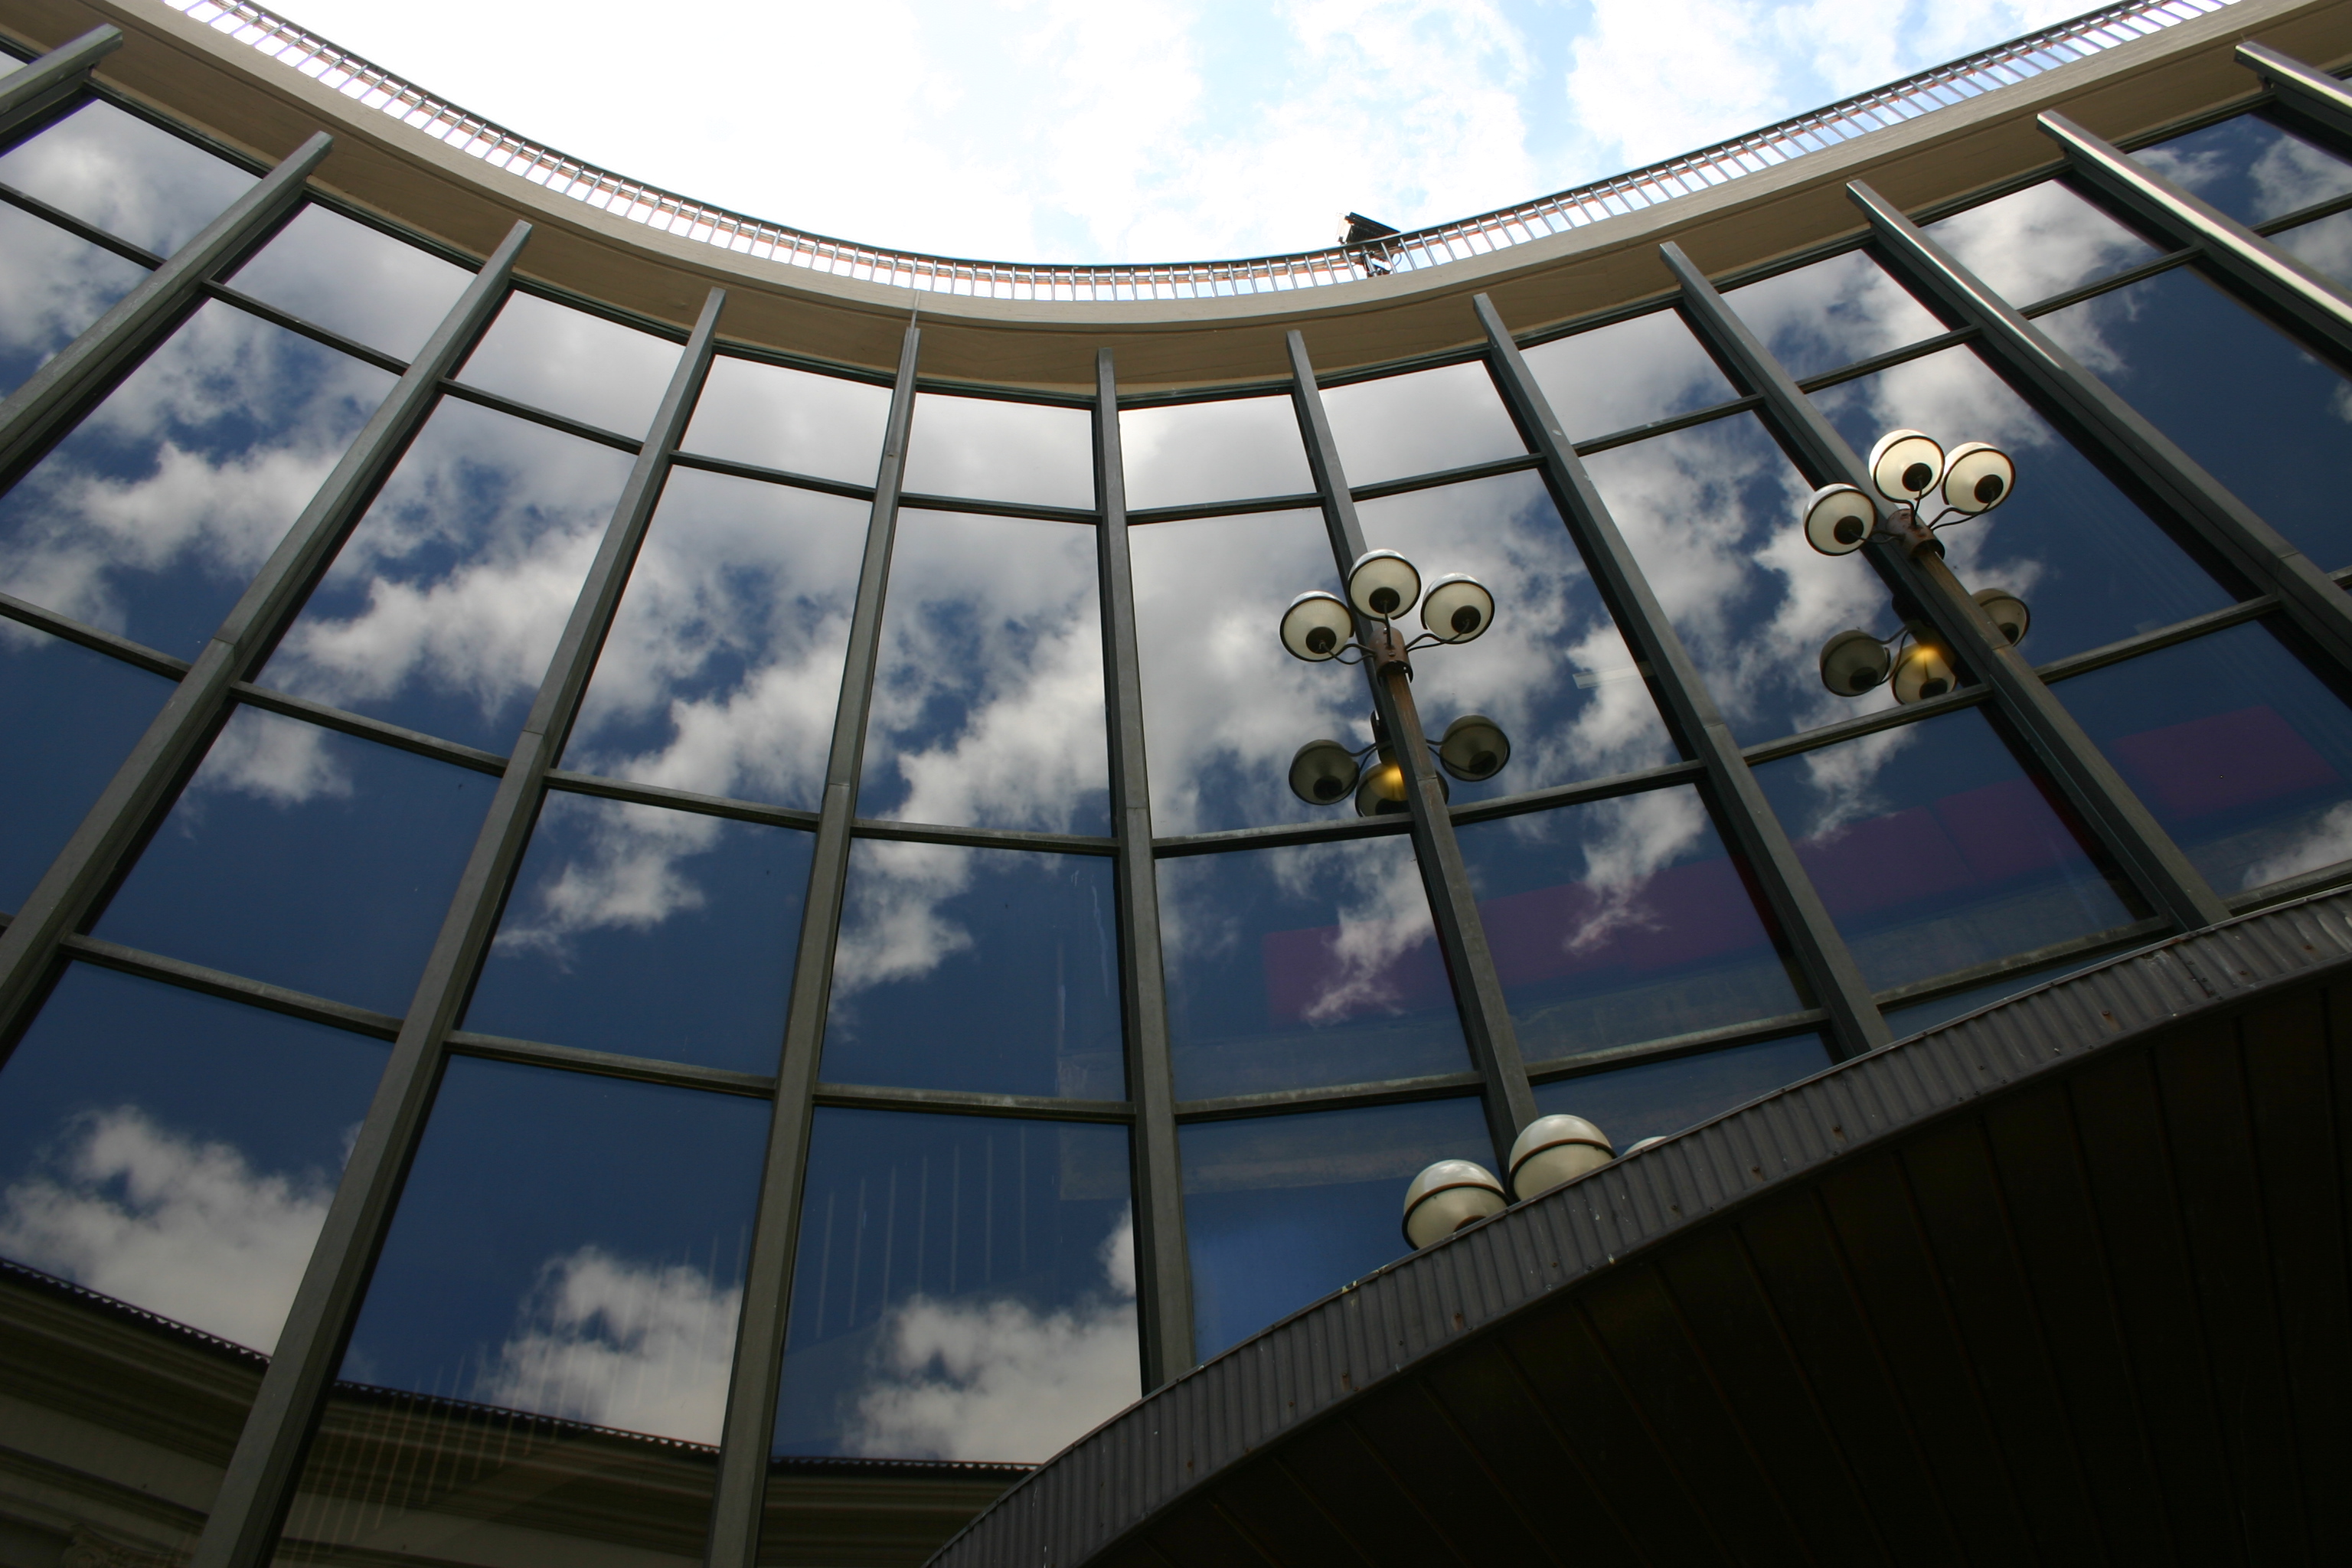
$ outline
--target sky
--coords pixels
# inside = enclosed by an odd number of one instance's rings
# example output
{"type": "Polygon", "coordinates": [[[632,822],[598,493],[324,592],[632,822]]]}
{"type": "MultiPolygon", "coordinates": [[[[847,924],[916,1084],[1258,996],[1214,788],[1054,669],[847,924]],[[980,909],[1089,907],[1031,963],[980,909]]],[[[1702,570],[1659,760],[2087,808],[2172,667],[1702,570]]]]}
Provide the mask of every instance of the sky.
{"type": "Polygon", "coordinates": [[[455,103],[579,158],[755,216],[866,243],[990,259],[1087,262],[1206,259],[1314,248],[1333,240],[1339,213],[1357,210],[1404,229],[1468,216],[1706,145],[2084,12],[2079,0],[859,0],[859,4],[674,0],[657,9],[607,0],[281,0],[288,18],[455,103]]]}

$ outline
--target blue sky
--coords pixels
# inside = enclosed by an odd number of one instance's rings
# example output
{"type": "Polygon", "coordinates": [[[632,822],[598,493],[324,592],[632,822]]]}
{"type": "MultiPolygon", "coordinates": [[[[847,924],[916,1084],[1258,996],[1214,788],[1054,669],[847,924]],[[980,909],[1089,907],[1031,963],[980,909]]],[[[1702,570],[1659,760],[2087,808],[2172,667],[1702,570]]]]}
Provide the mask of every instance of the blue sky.
{"type": "Polygon", "coordinates": [[[1204,258],[1327,244],[1339,211],[1359,209],[1404,227],[1464,216],[1702,145],[2083,11],[2083,0],[1811,0],[1775,5],[1738,0],[871,0],[756,5],[677,0],[658,6],[586,0],[282,0],[290,18],[434,91],[566,152],[757,216],[870,242],[994,258],[1073,260],[1204,258]]]}

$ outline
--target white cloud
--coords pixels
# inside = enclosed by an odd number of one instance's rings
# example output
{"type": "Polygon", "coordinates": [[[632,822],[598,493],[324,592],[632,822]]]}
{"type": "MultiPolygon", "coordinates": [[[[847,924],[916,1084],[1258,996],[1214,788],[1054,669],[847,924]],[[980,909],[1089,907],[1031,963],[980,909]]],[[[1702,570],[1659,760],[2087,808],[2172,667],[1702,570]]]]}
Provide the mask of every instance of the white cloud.
{"type": "Polygon", "coordinates": [[[2334,806],[2315,823],[2304,829],[2294,841],[2247,868],[2239,885],[2248,889],[2352,858],[2352,802],[2334,806]]]}
{"type": "Polygon", "coordinates": [[[195,796],[212,789],[247,795],[282,807],[303,804],[313,799],[349,797],[354,787],[348,770],[330,748],[329,732],[316,726],[241,705],[214,742],[189,789],[195,796]]]}

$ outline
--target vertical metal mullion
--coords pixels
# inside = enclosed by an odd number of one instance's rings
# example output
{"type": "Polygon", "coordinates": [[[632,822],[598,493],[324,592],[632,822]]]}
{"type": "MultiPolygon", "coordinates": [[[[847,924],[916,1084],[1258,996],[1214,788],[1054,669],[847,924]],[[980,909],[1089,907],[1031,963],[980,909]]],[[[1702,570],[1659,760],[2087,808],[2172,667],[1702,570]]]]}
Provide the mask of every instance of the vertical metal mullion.
{"type": "Polygon", "coordinates": [[[779,1063],[777,1087],[746,1274],[705,1560],[709,1568],[755,1568],[784,1347],[816,1082],[828,1014],[835,948],[842,916],[858,787],[916,390],[920,330],[910,323],[903,338],[850,628],[779,1063]]]}
{"type": "Polygon", "coordinates": [[[332,148],[332,139],[322,132],[313,136],[153,271],[0,404],[0,481],[12,482],[120,376],[174,328],[187,310],[201,300],[203,285],[235,265],[304,196],[306,180],[332,148]]]}
{"type": "Polygon", "coordinates": [[[307,1449],[355,1320],[446,1060],[446,1040],[466,1003],[537,814],[545,775],[561,752],[709,366],[724,292],[714,288],[680,358],[510,755],[352,1148],[271,1360],[191,1561],[192,1568],[265,1568],[299,1481],[307,1449]]]}
{"type": "MultiPolygon", "coordinates": [[[[2184,930],[2200,929],[2231,918],[2229,910],[2074,719],[1990,621],[1934,551],[1880,537],[1863,552],[1901,604],[1909,604],[1927,618],[1961,665],[1990,687],[1994,705],[2155,909],[2184,930]]],[[[1680,282],[1685,308],[1710,349],[1756,395],[1798,465],[1815,482],[1842,481],[1872,490],[1862,460],[1678,246],[1668,242],[1660,251],[1680,282]]]]}
{"type": "Polygon", "coordinates": [[[1113,353],[1098,351],[1094,461],[1101,517],[1098,545],[1113,831],[1116,837],[1122,1002],[1127,1038],[1128,1096],[1136,1111],[1131,1131],[1138,1298],[1147,1393],[1196,1364],[1191,1286],[1181,1198],[1181,1176],[1156,878],[1137,626],[1113,353]]]}
{"type": "Polygon", "coordinates": [[[2343,81],[2284,53],[2251,40],[2242,40],[2235,48],[2236,62],[2254,72],[2272,90],[2279,108],[2331,130],[2340,136],[2352,140],[2352,92],[2343,81]]]}
{"type": "Polygon", "coordinates": [[[531,232],[529,224],[517,223],[367,423],[190,668],[0,938],[0,1042],[12,1042],[51,973],[59,940],[83,928],[229,712],[232,685],[257,668],[431,410],[441,381],[469,349],[502,300],[517,255],[531,232]]]}
{"type": "Polygon", "coordinates": [[[98,61],[121,46],[125,37],[112,26],[101,26],[39,57],[0,81],[0,145],[29,121],[79,90],[98,61]]]}
{"type": "MultiPolygon", "coordinates": [[[[1366,664],[1374,705],[1405,778],[1412,846],[1473,1062],[1481,1075],[1484,1107],[1497,1162],[1505,1165],[1516,1135],[1538,1115],[1528,1079],[1440,780],[1409,693],[1399,698],[1404,677],[1381,678],[1366,664]]],[[[1343,583],[1366,544],[1303,338],[1295,330],[1286,336],[1295,407],[1321,503],[1339,580],[1343,583]]]]}
{"type": "Polygon", "coordinates": [[[1549,486],[1623,635],[1646,669],[1678,741],[1706,769],[1709,793],[1726,818],[1735,848],[1748,862],[1815,999],[1828,1013],[1832,1057],[1842,1060],[1886,1043],[1891,1036],[1864,978],[1675,628],[1489,297],[1481,293],[1473,303],[1489,341],[1488,368],[1530,447],[1542,458],[1549,486]]]}

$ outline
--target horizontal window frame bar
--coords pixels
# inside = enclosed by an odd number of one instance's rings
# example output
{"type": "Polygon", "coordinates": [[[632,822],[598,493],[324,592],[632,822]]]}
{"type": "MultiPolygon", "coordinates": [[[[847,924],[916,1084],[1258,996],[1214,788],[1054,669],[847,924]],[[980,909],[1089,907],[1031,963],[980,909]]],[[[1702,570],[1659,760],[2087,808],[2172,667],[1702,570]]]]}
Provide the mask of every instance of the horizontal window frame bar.
{"type": "Polygon", "coordinates": [[[1151,854],[1155,859],[1177,858],[1234,850],[1274,848],[1360,838],[1401,836],[1410,832],[1410,819],[1402,814],[1373,817],[1348,817],[1321,822],[1266,826],[1154,838],[1151,854]]]}
{"type": "Polygon", "coordinates": [[[837,1083],[820,1080],[811,1100],[815,1106],[840,1109],[911,1111],[971,1116],[1127,1125],[1135,1119],[1131,1101],[1102,1100],[837,1083]]]}
{"type": "Polygon", "coordinates": [[[1289,399],[1291,382],[1285,380],[1222,384],[1211,389],[1194,388],[1156,392],[1120,393],[1116,406],[1119,412],[1211,404],[1262,397],[1289,399]]]}
{"type": "Polygon", "coordinates": [[[1173,1118],[1179,1126],[1444,1099],[1475,1098],[1485,1081],[1475,1070],[1342,1086],[1325,1086],[1179,1101],[1174,1104],[1173,1118]]]}
{"type": "Polygon", "coordinates": [[[884,841],[937,844],[969,847],[1013,849],[1108,858],[1118,854],[1118,840],[1114,837],[940,825],[860,817],[852,820],[851,837],[884,841]]]}
{"type": "Polygon", "coordinates": [[[2177,928],[2162,916],[2151,916],[2127,924],[2064,940],[1997,960],[1874,993],[1874,999],[1884,1009],[1917,1005],[1979,987],[2010,974],[2025,973],[2077,957],[2125,951],[2171,936],[2177,928]]]}
{"type": "Polygon", "coordinates": [[[823,493],[871,504],[874,495],[874,487],[769,468],[731,459],[681,451],[672,456],[671,466],[789,488],[823,493]]]}
{"type": "Polygon", "coordinates": [[[1099,525],[1102,514],[1097,510],[906,491],[899,494],[898,510],[1007,517],[1092,528],[1099,525]]]}
{"type": "Polygon", "coordinates": [[[192,666],[187,662],[122,637],[5,594],[0,594],[0,616],[177,682],[192,666]]]}
{"type": "Polygon", "coordinates": [[[396,1037],[403,1021],[396,1016],[84,934],[73,934],[60,939],[58,949],[69,958],[123,973],[388,1042],[396,1037]]]}
{"type": "Polygon", "coordinates": [[[1658,437],[1671,435],[1746,413],[1759,412],[1765,401],[1760,395],[1745,395],[1722,402],[1570,444],[1573,450],[1580,458],[1598,455],[1658,437]]]}
{"type": "Polygon", "coordinates": [[[446,1037],[449,1052],[479,1059],[578,1072],[600,1077],[772,1100],[776,1088],[774,1077],[701,1066],[667,1058],[647,1058],[455,1029],[446,1037]]]}
{"type": "Polygon", "coordinates": [[[1126,514],[1129,528],[1160,523],[1295,510],[1320,510],[1320,497],[1313,492],[1299,493],[1132,510],[1126,514]]]}
{"type": "Polygon", "coordinates": [[[1530,1083],[1540,1085],[1604,1073],[1622,1068],[1763,1043],[1800,1034],[1825,1030],[1830,1022],[1827,1011],[1818,1007],[1611,1047],[1606,1047],[1528,1063],[1530,1083]]]}
{"type": "Polygon", "coordinates": [[[817,812],[734,798],[716,796],[570,770],[550,769],[544,778],[549,790],[800,831],[814,831],[820,816],[817,812]]]}
{"type": "Polygon", "coordinates": [[[444,378],[437,388],[442,395],[549,427],[568,435],[635,456],[641,451],[641,440],[542,409],[452,378],[444,378]]]}
{"type": "Polygon", "coordinates": [[[1555,786],[1449,807],[1448,815],[1457,826],[1473,825],[1702,782],[1707,773],[1705,763],[1685,760],[1576,784],[1555,786]]]}
{"type": "Polygon", "coordinates": [[[226,284],[207,279],[199,285],[199,292],[204,298],[215,300],[397,377],[404,374],[410,366],[407,362],[240,291],[226,284]]]}
{"type": "Polygon", "coordinates": [[[2127,661],[2141,655],[2184,643],[2271,615],[2282,607],[2277,595],[2261,595],[2203,615],[2034,667],[2045,684],[2055,685],[2064,679],[2127,661]]]}
{"type": "Polygon", "coordinates": [[[2339,861],[2250,889],[2223,896],[2234,914],[2245,914],[2336,890],[2352,880],[2352,860],[2339,861]]]}
{"type": "Polygon", "coordinates": [[[247,681],[237,681],[229,688],[233,699],[238,703],[492,776],[503,776],[508,765],[507,757],[247,681]]]}
{"type": "Polygon", "coordinates": [[[14,206],[90,245],[153,272],[168,259],[5,183],[0,183],[0,201],[14,206]]]}
{"type": "Polygon", "coordinates": [[[839,362],[830,362],[784,350],[720,336],[714,339],[714,357],[737,359],[750,363],[800,371],[887,390],[896,384],[892,374],[839,362]]]}
{"type": "Polygon", "coordinates": [[[1751,767],[1797,755],[1986,702],[1991,694],[1990,687],[1973,683],[1940,696],[1860,716],[1741,749],[1742,757],[1751,767]]]}
{"type": "Polygon", "coordinates": [[[1916,342],[1797,382],[1799,390],[1808,395],[1828,389],[1975,342],[1981,336],[1980,330],[1971,325],[1943,331],[1916,342]]]}
{"type": "Polygon", "coordinates": [[[1530,452],[1513,457],[1351,487],[1350,497],[1360,503],[1453,485],[1468,483],[1540,469],[1544,461],[1539,455],[1530,452]]]}

